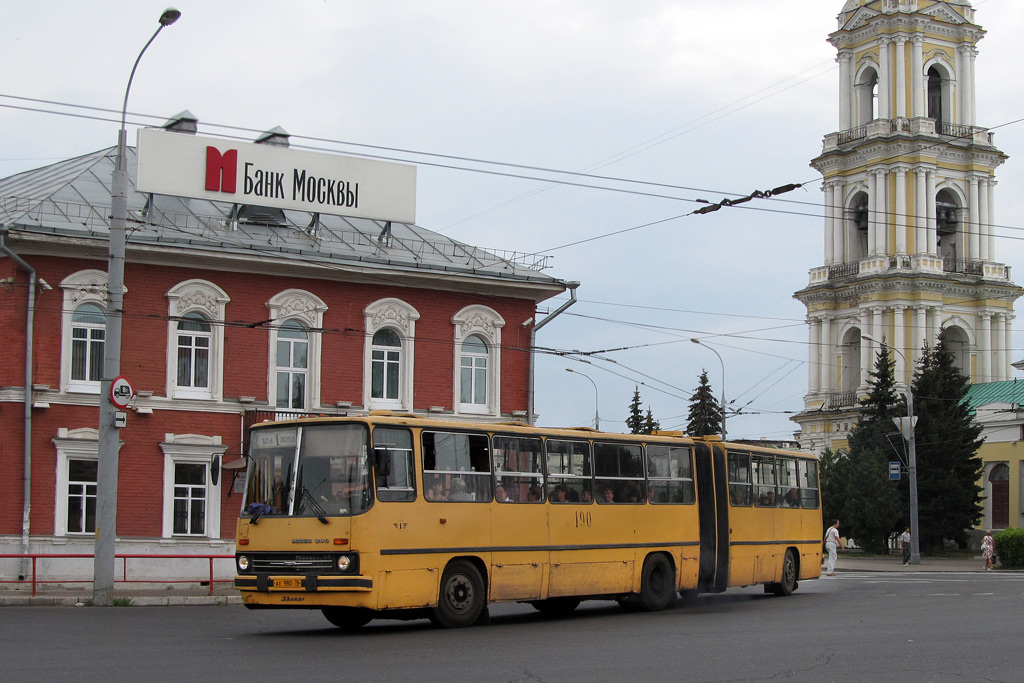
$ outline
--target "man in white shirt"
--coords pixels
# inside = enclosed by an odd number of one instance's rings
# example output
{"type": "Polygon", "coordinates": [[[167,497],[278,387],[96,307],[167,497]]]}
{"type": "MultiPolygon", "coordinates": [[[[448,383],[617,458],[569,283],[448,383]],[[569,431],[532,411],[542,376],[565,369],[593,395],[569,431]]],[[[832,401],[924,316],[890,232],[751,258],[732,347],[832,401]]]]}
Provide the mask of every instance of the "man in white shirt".
{"type": "Polygon", "coordinates": [[[840,539],[838,529],[840,524],[839,520],[834,520],[833,525],[826,530],[825,541],[825,547],[828,553],[827,568],[827,576],[835,576],[835,565],[837,557],[837,546],[845,550],[845,547],[840,539]]]}
{"type": "Polygon", "coordinates": [[[899,536],[900,545],[903,557],[903,566],[908,566],[911,558],[911,540],[910,529],[908,526],[903,533],[899,536]]]}

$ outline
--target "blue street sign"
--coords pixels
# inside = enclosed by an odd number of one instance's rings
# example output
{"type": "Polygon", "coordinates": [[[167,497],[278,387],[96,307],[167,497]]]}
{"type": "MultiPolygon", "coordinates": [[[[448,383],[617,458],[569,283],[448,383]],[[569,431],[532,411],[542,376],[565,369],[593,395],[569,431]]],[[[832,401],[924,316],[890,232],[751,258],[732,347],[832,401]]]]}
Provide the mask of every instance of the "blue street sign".
{"type": "Polygon", "coordinates": [[[900,480],[901,476],[901,463],[897,461],[889,461],[889,476],[890,480],[900,480]]]}

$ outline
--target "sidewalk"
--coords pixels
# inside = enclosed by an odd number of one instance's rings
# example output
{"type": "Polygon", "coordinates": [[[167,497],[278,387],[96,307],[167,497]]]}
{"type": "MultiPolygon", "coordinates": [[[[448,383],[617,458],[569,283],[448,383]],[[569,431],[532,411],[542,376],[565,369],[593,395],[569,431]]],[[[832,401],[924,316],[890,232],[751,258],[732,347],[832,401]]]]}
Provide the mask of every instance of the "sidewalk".
{"type": "MultiPolygon", "coordinates": [[[[865,556],[858,552],[847,552],[839,551],[836,566],[836,572],[850,571],[873,572],[984,572],[984,560],[979,556],[975,558],[955,557],[922,557],[919,565],[902,566],[902,555],[878,556],[865,556]]],[[[997,571],[1003,572],[1011,570],[997,569],[997,571]]]]}
{"type": "MultiPolygon", "coordinates": [[[[215,586],[212,595],[208,587],[200,586],[193,588],[143,589],[115,589],[113,593],[115,604],[122,606],[164,606],[241,605],[242,601],[240,594],[229,585],[215,586]]],[[[0,590],[0,607],[15,606],[87,606],[92,604],[93,597],[91,585],[73,589],[38,589],[36,595],[32,597],[30,588],[19,590],[9,588],[0,590]]]]}

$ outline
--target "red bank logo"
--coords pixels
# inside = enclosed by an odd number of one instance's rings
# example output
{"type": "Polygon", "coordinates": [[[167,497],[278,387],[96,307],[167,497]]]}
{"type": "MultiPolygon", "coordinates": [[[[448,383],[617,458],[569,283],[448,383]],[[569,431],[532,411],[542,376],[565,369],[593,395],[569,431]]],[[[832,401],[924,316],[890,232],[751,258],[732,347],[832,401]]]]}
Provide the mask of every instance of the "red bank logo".
{"type": "Polygon", "coordinates": [[[223,154],[216,148],[212,146],[206,146],[206,172],[205,189],[209,191],[221,192],[234,194],[236,191],[238,150],[234,149],[229,150],[223,154]]]}

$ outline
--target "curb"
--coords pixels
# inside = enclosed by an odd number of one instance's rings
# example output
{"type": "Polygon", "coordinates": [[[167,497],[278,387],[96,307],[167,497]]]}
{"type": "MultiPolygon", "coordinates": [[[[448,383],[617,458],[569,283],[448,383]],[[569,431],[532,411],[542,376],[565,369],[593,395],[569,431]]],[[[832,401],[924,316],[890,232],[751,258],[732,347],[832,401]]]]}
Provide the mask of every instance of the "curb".
{"type": "MultiPolygon", "coordinates": [[[[130,604],[124,606],[222,606],[243,604],[241,596],[229,595],[168,595],[164,596],[142,595],[117,595],[114,600],[131,600],[130,604]]],[[[69,607],[90,605],[93,596],[45,595],[29,596],[9,595],[0,597],[0,607],[69,607]]]]}

